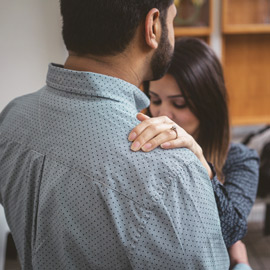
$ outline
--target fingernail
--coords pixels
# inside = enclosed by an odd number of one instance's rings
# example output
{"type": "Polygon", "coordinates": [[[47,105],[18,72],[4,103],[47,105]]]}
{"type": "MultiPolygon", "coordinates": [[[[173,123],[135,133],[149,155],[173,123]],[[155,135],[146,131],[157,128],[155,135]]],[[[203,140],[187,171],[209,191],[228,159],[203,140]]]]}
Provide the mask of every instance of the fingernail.
{"type": "Polygon", "coordinates": [[[163,148],[167,148],[172,144],[168,142],[161,144],[161,147],[163,148]]]}
{"type": "Polygon", "coordinates": [[[128,140],[131,141],[132,141],[136,138],[137,134],[134,132],[133,132],[129,135],[128,140]]]}
{"type": "Polygon", "coordinates": [[[137,142],[135,142],[131,145],[131,149],[134,151],[136,151],[140,149],[140,144],[137,140],[137,142]]]}
{"type": "Polygon", "coordinates": [[[149,150],[152,146],[152,144],[150,143],[148,143],[146,144],[142,147],[143,152],[144,151],[149,150]]]}

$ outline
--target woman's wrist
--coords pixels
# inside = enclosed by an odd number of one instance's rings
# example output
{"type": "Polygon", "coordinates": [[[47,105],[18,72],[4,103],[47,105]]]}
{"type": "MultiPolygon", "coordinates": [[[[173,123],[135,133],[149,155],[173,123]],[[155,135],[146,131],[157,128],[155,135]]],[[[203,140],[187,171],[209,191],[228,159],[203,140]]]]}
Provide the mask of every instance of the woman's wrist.
{"type": "Polygon", "coordinates": [[[196,151],[194,151],[195,154],[198,158],[207,171],[209,178],[212,180],[214,176],[212,169],[209,165],[209,164],[206,160],[203,154],[202,148],[196,143],[196,151]]]}
{"type": "Polygon", "coordinates": [[[205,160],[204,155],[202,159],[200,159],[200,160],[204,167],[206,168],[209,178],[212,180],[214,176],[213,172],[207,161],[205,160]]]}

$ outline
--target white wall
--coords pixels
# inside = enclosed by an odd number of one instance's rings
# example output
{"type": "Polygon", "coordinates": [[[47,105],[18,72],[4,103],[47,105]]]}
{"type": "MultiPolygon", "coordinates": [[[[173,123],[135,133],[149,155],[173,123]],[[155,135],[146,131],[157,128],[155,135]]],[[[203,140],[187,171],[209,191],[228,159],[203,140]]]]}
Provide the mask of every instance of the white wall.
{"type": "Polygon", "coordinates": [[[61,20],[58,0],[0,0],[0,112],[6,104],[15,97],[38,90],[45,84],[46,75],[48,63],[52,62],[63,63],[66,57],[66,51],[62,41],[61,32],[61,20]]]}
{"type": "MultiPolygon", "coordinates": [[[[61,21],[58,0],[0,0],[0,112],[9,101],[18,96],[26,94],[37,90],[45,84],[48,63],[52,62],[63,63],[67,55],[61,36],[61,21]]],[[[2,206],[0,206],[0,236],[6,230],[6,224],[4,219],[2,206]]],[[[3,261],[0,257],[0,269],[3,267],[3,261]]],[[[0,256],[1,258],[2,250],[0,250],[0,256]]],[[[4,240],[0,237],[2,242],[4,240]]]]}

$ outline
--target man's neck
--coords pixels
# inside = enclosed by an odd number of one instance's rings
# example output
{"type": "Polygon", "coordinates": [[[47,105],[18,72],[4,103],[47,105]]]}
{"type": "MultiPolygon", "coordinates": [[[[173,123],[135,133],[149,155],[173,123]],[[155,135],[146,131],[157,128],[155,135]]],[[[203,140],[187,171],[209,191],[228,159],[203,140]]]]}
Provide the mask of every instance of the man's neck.
{"type": "Polygon", "coordinates": [[[139,68],[134,68],[134,61],[132,62],[129,58],[124,55],[108,57],[103,57],[88,55],[80,56],[70,53],[64,65],[64,68],[79,71],[84,71],[97,73],[118,78],[126,81],[138,87],[142,84],[143,78],[142,80],[142,75],[139,68]]]}

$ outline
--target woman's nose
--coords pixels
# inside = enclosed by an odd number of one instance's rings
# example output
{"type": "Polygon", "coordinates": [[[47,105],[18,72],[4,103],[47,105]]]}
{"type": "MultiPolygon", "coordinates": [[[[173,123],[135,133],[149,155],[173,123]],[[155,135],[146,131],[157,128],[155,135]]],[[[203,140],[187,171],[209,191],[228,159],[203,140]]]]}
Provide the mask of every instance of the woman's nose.
{"type": "Polygon", "coordinates": [[[173,115],[172,111],[168,108],[164,106],[163,105],[160,109],[159,114],[159,116],[166,116],[170,118],[171,119],[173,119],[173,115]]]}

